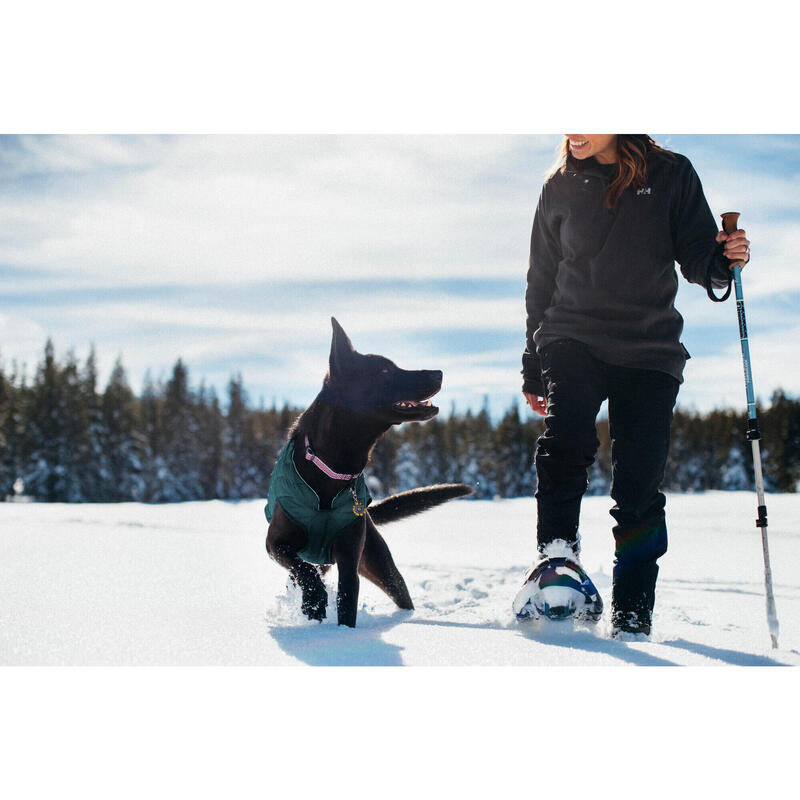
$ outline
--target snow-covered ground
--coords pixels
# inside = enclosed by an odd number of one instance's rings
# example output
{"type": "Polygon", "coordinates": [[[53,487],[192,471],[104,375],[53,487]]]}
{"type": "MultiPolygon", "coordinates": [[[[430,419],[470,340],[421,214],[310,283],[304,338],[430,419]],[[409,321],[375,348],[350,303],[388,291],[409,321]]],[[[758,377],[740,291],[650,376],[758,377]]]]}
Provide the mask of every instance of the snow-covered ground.
{"type": "MultiPolygon", "coordinates": [[[[800,495],[768,496],[769,530],[781,648],[772,650],[766,626],[761,538],[754,524],[755,496],[746,492],[669,496],[670,551],[661,561],[654,632],[650,641],[610,640],[607,618],[595,626],[573,627],[571,623],[516,623],[510,604],[533,555],[535,511],[534,500],[455,501],[425,514],[384,528],[384,534],[408,585],[417,609],[401,612],[374,586],[363,580],[357,629],[335,625],[335,569],[330,573],[331,617],[320,625],[301,616],[297,591],[287,588],[286,573],[265,556],[263,501],[190,503],[170,505],[78,505],[0,504],[0,665],[430,665],[534,666],[659,665],[800,665],[800,495]]],[[[612,550],[610,499],[590,496],[582,506],[583,564],[610,605],[612,550]]]]}

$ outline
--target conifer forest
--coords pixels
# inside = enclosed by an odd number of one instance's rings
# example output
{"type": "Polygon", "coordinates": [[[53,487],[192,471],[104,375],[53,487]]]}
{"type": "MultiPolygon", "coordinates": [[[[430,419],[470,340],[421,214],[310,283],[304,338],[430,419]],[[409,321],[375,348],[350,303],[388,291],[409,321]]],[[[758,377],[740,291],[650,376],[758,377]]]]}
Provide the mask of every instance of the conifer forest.
{"type": "MultiPolygon", "coordinates": [[[[0,500],[22,497],[44,502],[171,502],[211,499],[244,499],[266,497],[272,465],[300,408],[252,408],[240,376],[231,377],[222,400],[211,386],[192,386],[186,365],[179,359],[166,382],[145,378],[140,397],[131,390],[122,362],[117,360],[106,386],[99,387],[95,352],[80,364],[72,354],[57,360],[52,341],[47,342],[42,360],[31,377],[17,367],[0,363],[0,500]]],[[[473,485],[479,498],[532,496],[537,481],[532,457],[544,422],[514,405],[495,422],[487,412],[443,413],[429,422],[392,428],[377,444],[366,472],[374,498],[430,483],[463,482],[473,485]]],[[[675,413],[670,454],[664,487],[668,491],[745,490],[753,488],[753,472],[745,411],[716,410],[703,414],[678,408],[675,413]]],[[[773,492],[797,492],[800,485],[800,400],[777,391],[759,411],[766,489],[773,492]]],[[[611,477],[611,444],[606,419],[597,422],[599,449],[589,480],[589,494],[608,494],[611,477]]]]}

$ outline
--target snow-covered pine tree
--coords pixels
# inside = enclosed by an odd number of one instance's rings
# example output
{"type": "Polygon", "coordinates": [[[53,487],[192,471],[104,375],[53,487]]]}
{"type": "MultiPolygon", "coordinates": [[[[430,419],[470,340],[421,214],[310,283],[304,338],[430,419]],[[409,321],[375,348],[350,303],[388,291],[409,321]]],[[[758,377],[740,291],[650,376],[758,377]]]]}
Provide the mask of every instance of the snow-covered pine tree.
{"type": "Polygon", "coordinates": [[[147,442],[143,431],[139,403],[130,387],[120,356],[115,363],[101,401],[101,408],[105,433],[106,469],[103,497],[112,502],[144,500],[146,495],[143,459],[147,450],[147,442]]]}
{"type": "Polygon", "coordinates": [[[524,435],[517,405],[513,404],[506,413],[494,430],[494,446],[497,462],[497,471],[496,478],[498,493],[501,497],[518,497],[530,493],[530,486],[526,485],[526,480],[530,457],[524,435]]]}
{"type": "Polygon", "coordinates": [[[463,469],[463,482],[473,486],[477,498],[491,498],[497,495],[497,460],[493,452],[494,446],[491,421],[486,403],[482,409],[476,416],[468,409],[462,421],[462,434],[459,441],[459,460],[463,469]]]}
{"type": "Polygon", "coordinates": [[[64,462],[66,405],[60,371],[56,362],[53,341],[48,339],[45,346],[44,360],[38,367],[29,395],[28,417],[24,433],[23,456],[23,479],[27,492],[36,499],[48,502],[66,502],[70,495],[67,472],[68,464],[64,462]]]}
{"type": "Polygon", "coordinates": [[[163,406],[161,438],[163,443],[162,458],[163,491],[164,499],[168,501],[180,501],[193,500],[202,497],[199,463],[200,457],[198,442],[198,423],[195,415],[194,398],[189,385],[188,370],[180,358],[174,366],[172,375],[165,387],[163,406]]]}
{"type": "Polygon", "coordinates": [[[749,473],[746,459],[741,448],[734,444],[732,444],[729,449],[728,458],[722,469],[721,478],[721,489],[728,491],[736,491],[747,490],[753,488],[753,478],[749,473]]]}
{"type": "Polygon", "coordinates": [[[253,497],[265,497],[268,490],[270,476],[279,452],[285,444],[289,429],[301,411],[291,408],[286,403],[279,412],[273,407],[268,410],[263,408],[263,403],[261,408],[250,413],[249,435],[253,438],[249,453],[255,485],[253,497]]]}
{"type": "Polygon", "coordinates": [[[416,450],[410,442],[405,439],[400,445],[397,456],[395,475],[397,491],[406,491],[417,487],[421,485],[421,473],[416,450]]]}
{"type": "Polygon", "coordinates": [[[16,472],[15,460],[10,452],[10,443],[13,439],[13,409],[15,405],[16,388],[4,373],[2,362],[0,360],[0,502],[13,493],[13,486],[17,477],[16,472]]]}
{"type": "Polygon", "coordinates": [[[765,488],[769,491],[796,492],[800,481],[800,401],[788,397],[781,389],[772,394],[770,406],[767,410],[758,409],[758,418],[761,425],[762,437],[762,450],[765,478],[765,488]]]}
{"type": "Polygon", "coordinates": [[[167,502],[176,497],[175,478],[167,468],[165,460],[165,443],[163,419],[163,408],[164,404],[163,387],[155,383],[149,371],[145,375],[142,395],[140,401],[142,428],[145,439],[145,449],[142,475],[145,488],[143,500],[147,502],[167,502]]]}
{"type": "Polygon", "coordinates": [[[92,450],[90,436],[90,412],[95,400],[95,375],[91,380],[91,388],[87,387],[77,361],[74,351],[69,351],[60,375],[62,387],[62,421],[63,433],[60,441],[59,464],[63,471],[62,479],[66,489],[65,502],[84,502],[92,500],[92,491],[97,489],[96,476],[92,459],[92,450]]]}
{"type": "Polygon", "coordinates": [[[369,462],[365,471],[370,490],[375,500],[379,500],[397,491],[397,480],[396,471],[398,451],[402,442],[402,435],[393,427],[382,436],[373,449],[369,462]]]}
{"type": "Polygon", "coordinates": [[[11,373],[6,379],[5,411],[3,415],[2,428],[3,446],[0,459],[0,501],[15,493],[20,486],[25,458],[25,429],[27,421],[30,393],[24,368],[20,370],[14,361],[11,373]]]}
{"type": "Polygon", "coordinates": [[[537,483],[537,475],[535,463],[535,456],[538,439],[544,428],[544,423],[541,417],[536,416],[525,420],[522,425],[524,468],[520,477],[520,496],[531,496],[535,491],[537,483]]]}
{"type": "Polygon", "coordinates": [[[398,431],[403,443],[398,454],[405,464],[398,459],[397,468],[403,474],[397,474],[398,482],[407,488],[443,482],[443,457],[439,447],[438,422],[435,418],[424,423],[414,423],[401,426],[398,431]],[[407,486],[408,481],[417,480],[413,486],[407,486]],[[409,464],[413,464],[413,468],[409,471],[409,464]]]}
{"type": "Polygon", "coordinates": [[[702,423],[698,424],[698,416],[696,412],[676,410],[671,429],[671,441],[664,484],[665,488],[674,491],[700,491],[703,487],[703,465],[698,442],[701,433],[702,423]]]}
{"type": "Polygon", "coordinates": [[[231,378],[228,385],[228,407],[224,427],[224,475],[223,484],[225,496],[235,499],[258,496],[261,475],[253,462],[253,453],[256,444],[253,423],[242,378],[240,374],[231,378]]]}
{"type": "Polygon", "coordinates": [[[198,447],[200,484],[202,493],[202,499],[212,499],[225,497],[223,482],[224,464],[224,419],[214,387],[207,390],[203,382],[198,392],[196,414],[198,429],[198,447]]]}
{"type": "Polygon", "coordinates": [[[102,399],[97,390],[97,365],[95,349],[92,345],[83,370],[78,374],[77,399],[79,404],[82,423],[86,425],[86,436],[83,450],[79,455],[79,478],[81,493],[86,501],[97,502],[106,498],[106,488],[110,482],[109,458],[110,454],[107,444],[107,435],[102,408],[102,399]]]}
{"type": "Polygon", "coordinates": [[[453,404],[449,416],[443,424],[442,444],[444,463],[444,471],[443,476],[444,482],[452,483],[463,482],[463,473],[465,462],[465,454],[462,448],[463,427],[462,422],[456,414],[455,406],[453,404]]]}
{"type": "Polygon", "coordinates": [[[426,483],[431,484],[448,482],[449,466],[449,458],[447,453],[445,423],[436,417],[419,427],[425,433],[422,439],[423,453],[421,460],[426,483]]]}

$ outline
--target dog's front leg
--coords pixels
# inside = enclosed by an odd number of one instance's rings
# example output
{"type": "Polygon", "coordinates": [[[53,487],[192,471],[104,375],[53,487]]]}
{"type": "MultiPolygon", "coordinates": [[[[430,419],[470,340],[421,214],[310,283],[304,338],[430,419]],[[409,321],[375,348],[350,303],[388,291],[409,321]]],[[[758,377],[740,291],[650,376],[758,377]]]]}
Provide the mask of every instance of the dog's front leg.
{"type": "Polygon", "coordinates": [[[301,610],[309,619],[321,621],[326,618],[327,592],[318,567],[303,560],[297,555],[299,547],[305,542],[305,535],[299,527],[292,522],[278,505],[268,529],[266,544],[267,552],[271,558],[289,571],[292,582],[301,589],[302,595],[301,610]]]}
{"type": "Polygon", "coordinates": [[[365,521],[362,516],[346,529],[333,545],[332,552],[338,571],[338,591],[337,600],[338,624],[355,628],[359,590],[359,576],[358,571],[365,540],[365,521]]]}

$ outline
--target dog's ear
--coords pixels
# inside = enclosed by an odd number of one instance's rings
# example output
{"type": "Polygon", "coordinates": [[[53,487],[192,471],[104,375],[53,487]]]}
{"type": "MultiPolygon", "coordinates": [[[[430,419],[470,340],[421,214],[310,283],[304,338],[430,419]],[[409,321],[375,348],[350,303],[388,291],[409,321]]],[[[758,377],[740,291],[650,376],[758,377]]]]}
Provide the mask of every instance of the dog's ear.
{"type": "Polygon", "coordinates": [[[335,372],[344,370],[352,355],[355,351],[349,338],[342,327],[333,316],[331,319],[333,331],[329,361],[330,373],[332,376],[335,372]]]}

